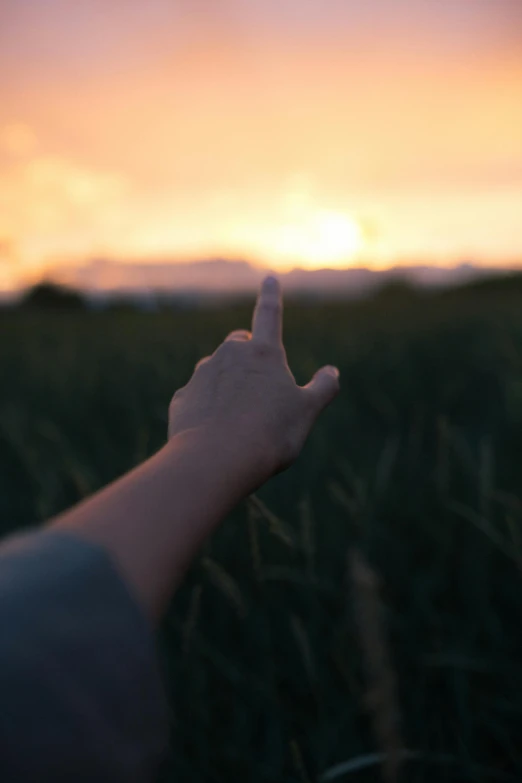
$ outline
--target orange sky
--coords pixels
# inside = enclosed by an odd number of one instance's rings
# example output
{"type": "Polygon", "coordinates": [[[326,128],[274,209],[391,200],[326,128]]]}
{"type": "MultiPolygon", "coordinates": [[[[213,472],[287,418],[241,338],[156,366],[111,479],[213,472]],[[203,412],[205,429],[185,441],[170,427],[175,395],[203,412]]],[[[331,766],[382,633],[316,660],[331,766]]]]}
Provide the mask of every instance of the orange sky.
{"type": "Polygon", "coordinates": [[[447,264],[464,258],[486,263],[522,262],[522,3],[518,0],[268,0],[148,0],[46,0],[0,0],[0,288],[8,288],[50,265],[76,263],[93,256],[166,259],[221,255],[245,257],[277,267],[365,264],[381,266],[414,260],[447,264]]]}

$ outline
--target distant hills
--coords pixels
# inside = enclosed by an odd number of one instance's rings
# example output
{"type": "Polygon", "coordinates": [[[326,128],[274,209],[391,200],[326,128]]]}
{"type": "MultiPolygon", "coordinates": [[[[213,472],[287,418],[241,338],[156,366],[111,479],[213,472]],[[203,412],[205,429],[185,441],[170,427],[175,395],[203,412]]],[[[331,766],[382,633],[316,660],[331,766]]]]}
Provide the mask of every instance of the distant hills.
{"type": "MultiPolygon", "coordinates": [[[[96,259],[79,266],[61,269],[56,281],[82,291],[90,298],[120,295],[139,298],[157,294],[197,297],[247,294],[255,290],[263,277],[272,271],[243,261],[216,259],[187,262],[143,262],[135,263],[96,259]]],[[[357,298],[385,285],[398,281],[404,281],[418,287],[444,287],[464,284],[500,273],[498,268],[485,268],[465,263],[450,268],[427,265],[397,267],[382,271],[375,271],[365,268],[306,270],[297,268],[285,273],[277,273],[286,292],[318,297],[357,298]]]]}

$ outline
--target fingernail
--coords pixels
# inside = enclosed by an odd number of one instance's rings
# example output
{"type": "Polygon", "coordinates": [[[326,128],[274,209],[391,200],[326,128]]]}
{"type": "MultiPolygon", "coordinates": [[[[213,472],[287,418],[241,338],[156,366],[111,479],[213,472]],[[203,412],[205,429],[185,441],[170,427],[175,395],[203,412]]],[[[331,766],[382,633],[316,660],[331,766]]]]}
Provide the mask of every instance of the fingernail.
{"type": "Polygon", "coordinates": [[[325,366],[325,370],[332,374],[333,375],[337,378],[341,377],[340,376],[340,373],[338,368],[337,367],[332,365],[325,366]]]}
{"type": "Polygon", "coordinates": [[[278,284],[278,280],[275,276],[271,275],[265,278],[264,282],[264,286],[272,288],[276,287],[278,284]]]}

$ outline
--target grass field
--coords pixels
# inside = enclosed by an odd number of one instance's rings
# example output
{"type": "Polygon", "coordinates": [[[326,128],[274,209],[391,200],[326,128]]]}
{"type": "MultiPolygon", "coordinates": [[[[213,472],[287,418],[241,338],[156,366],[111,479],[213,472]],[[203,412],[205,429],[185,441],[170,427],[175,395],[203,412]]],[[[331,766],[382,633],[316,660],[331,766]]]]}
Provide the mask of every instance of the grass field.
{"type": "MultiPolygon", "coordinates": [[[[301,383],[322,363],[336,363],[341,371],[343,393],[319,423],[298,463],[236,511],[207,545],[176,598],[162,632],[162,649],[172,701],[172,757],[162,779],[195,783],[297,783],[380,780],[375,754],[392,754],[399,741],[410,753],[402,766],[402,781],[518,781],[522,768],[522,295],[486,288],[425,298],[387,296],[365,304],[288,305],[284,333],[290,364],[301,383]],[[371,654],[386,639],[388,661],[371,654]]],[[[210,352],[231,329],[250,325],[247,305],[221,310],[58,314],[12,313],[0,315],[0,518],[4,533],[42,521],[142,460],[164,441],[169,396],[187,380],[197,359],[210,352]]]]}

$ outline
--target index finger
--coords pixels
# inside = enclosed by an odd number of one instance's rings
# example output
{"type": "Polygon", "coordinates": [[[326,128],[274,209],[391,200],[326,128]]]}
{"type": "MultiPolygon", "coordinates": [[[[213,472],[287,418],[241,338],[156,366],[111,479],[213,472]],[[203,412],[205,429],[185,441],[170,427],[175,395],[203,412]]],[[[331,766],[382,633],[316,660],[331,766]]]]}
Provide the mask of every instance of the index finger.
{"type": "Polygon", "coordinates": [[[264,280],[259,294],[253,316],[252,333],[252,339],[259,342],[280,344],[282,341],[282,294],[280,284],[276,277],[270,276],[264,280]]]}

